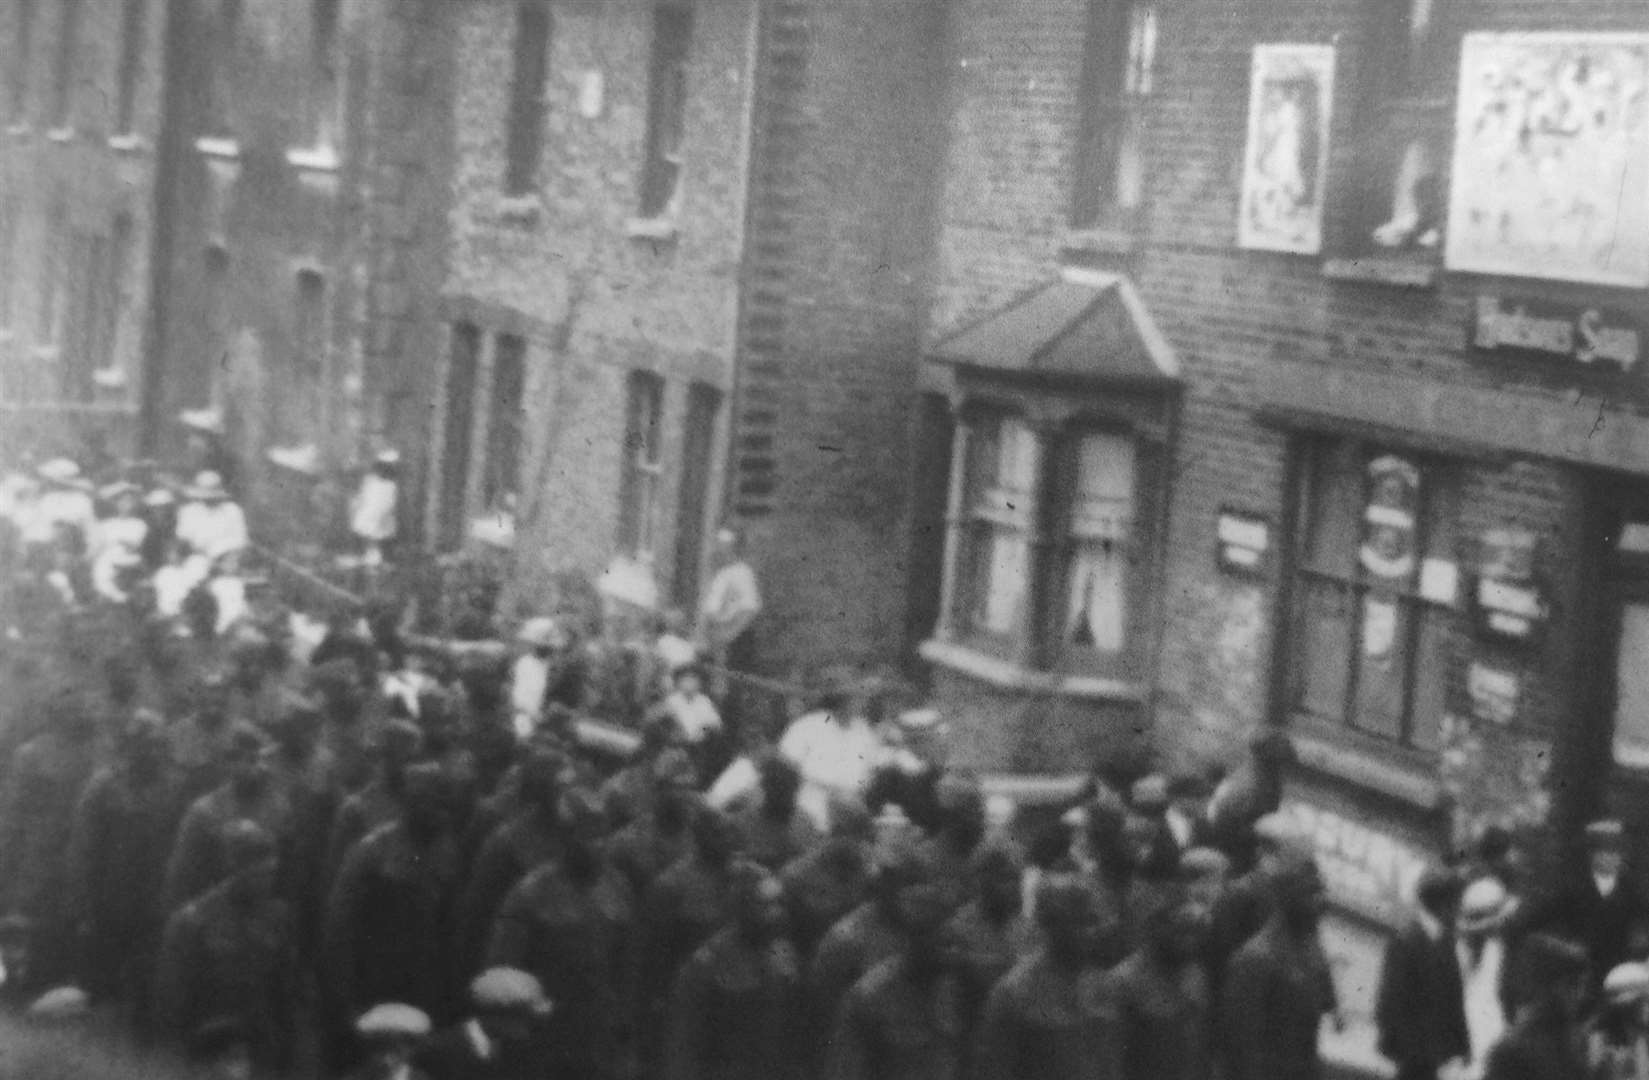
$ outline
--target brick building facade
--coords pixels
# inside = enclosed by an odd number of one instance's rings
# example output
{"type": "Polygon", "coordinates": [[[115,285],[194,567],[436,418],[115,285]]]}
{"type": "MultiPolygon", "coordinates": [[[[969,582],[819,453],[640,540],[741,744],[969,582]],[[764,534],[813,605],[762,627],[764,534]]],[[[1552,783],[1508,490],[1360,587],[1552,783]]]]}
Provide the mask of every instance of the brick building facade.
{"type": "Polygon", "coordinates": [[[433,546],[445,550],[461,544],[471,523],[504,517],[514,522],[517,586],[528,604],[544,600],[556,575],[567,570],[592,578],[621,556],[650,574],[663,604],[695,605],[708,533],[719,521],[734,351],[756,16],[752,2],[573,5],[498,1],[446,6],[444,29],[456,52],[450,258],[440,288],[443,353],[436,367],[439,391],[430,438],[434,459],[425,507],[433,546]]]}
{"type": "Polygon", "coordinates": [[[161,63],[168,7],[157,0],[25,0],[0,10],[0,77],[5,101],[0,166],[0,436],[6,452],[80,452],[88,438],[103,438],[111,451],[131,445],[144,365],[150,257],[163,81],[161,63]]]}
{"type": "MultiPolygon", "coordinates": [[[[948,510],[930,504],[918,524],[951,531],[946,573],[926,583],[937,627],[923,648],[968,760],[985,768],[1057,772],[1094,757],[1153,758],[1165,766],[1233,758],[1249,731],[1276,724],[1294,736],[1302,759],[1287,778],[1284,809],[1312,832],[1342,918],[1338,949],[1353,1014],[1362,1013],[1379,929],[1393,922],[1422,863],[1491,825],[1544,826],[1565,842],[1600,811],[1644,819],[1642,582],[1649,397],[1639,363],[1649,266],[1621,263],[1578,230],[1512,251],[1523,206],[1580,206],[1589,166],[1571,165],[1595,123],[1642,156],[1649,139],[1640,122],[1649,15],[1639,4],[1387,3],[1257,4],[970,0],[950,6],[948,149],[926,367],[925,458],[951,477],[948,510]],[[1135,409],[1139,355],[1155,355],[1172,385],[1149,416],[1135,409]],[[1321,207],[1321,224],[1283,237],[1266,231],[1305,202],[1321,207]],[[1097,340],[1084,368],[1061,356],[1059,334],[1097,340]],[[1497,122],[1539,137],[1490,143],[1497,122]],[[1019,567],[1032,584],[1018,597],[1000,587],[1019,567]]],[[[1599,202],[1612,242],[1641,250],[1646,222],[1630,198],[1620,214],[1599,202]]],[[[1611,173],[1641,191],[1636,164],[1611,173]]]]}

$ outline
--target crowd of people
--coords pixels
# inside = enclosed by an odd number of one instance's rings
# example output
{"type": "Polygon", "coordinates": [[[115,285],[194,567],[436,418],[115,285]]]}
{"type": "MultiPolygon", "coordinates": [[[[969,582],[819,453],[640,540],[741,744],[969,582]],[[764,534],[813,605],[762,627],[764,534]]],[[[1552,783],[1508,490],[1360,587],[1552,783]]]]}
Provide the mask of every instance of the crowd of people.
{"type": "MultiPolygon", "coordinates": [[[[741,729],[714,678],[759,629],[760,589],[731,536],[696,623],[675,612],[651,623],[620,695],[605,687],[582,628],[555,614],[516,619],[499,648],[412,636],[390,604],[292,612],[248,571],[246,519],[217,475],[172,481],[154,467],[90,474],[63,458],[0,480],[5,630],[0,735],[0,1012],[39,1026],[116,1022],[136,1046],[175,1051],[203,1078],[359,1076],[379,1080],[563,1077],[597,1080],[1318,1080],[1318,1029],[1342,1016],[1318,924],[1325,890],[1308,842],[1277,811],[1290,742],[1274,730],[1257,735],[1236,768],[1167,773],[1096,770],[1082,791],[1051,808],[1015,810],[945,759],[942,717],[927,708],[890,708],[884,690],[846,671],[821,679],[806,711],[771,741],[741,729]]],[[[1392,940],[1379,995],[1380,1044],[1404,1077],[1646,1077],[1643,905],[1622,870],[1620,827],[1599,824],[1587,888],[1536,900],[1505,836],[1421,880],[1414,927],[1392,940]]]]}

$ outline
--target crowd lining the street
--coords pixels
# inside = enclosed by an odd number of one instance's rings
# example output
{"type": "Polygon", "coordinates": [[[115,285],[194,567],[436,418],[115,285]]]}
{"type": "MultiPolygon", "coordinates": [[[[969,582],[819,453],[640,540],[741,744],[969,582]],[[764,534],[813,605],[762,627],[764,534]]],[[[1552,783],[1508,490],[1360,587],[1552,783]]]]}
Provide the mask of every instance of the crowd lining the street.
{"type": "MultiPolygon", "coordinates": [[[[1318,924],[1325,891],[1308,842],[1277,813],[1290,742],[1267,730],[1233,769],[1144,775],[1097,769],[1079,795],[1045,813],[1012,813],[969,772],[946,767],[942,717],[853,672],[823,672],[805,712],[772,741],[742,731],[719,674],[742,663],[761,621],[757,577],[726,534],[697,621],[672,612],[615,639],[560,615],[518,619],[495,645],[414,637],[391,603],[292,612],[252,575],[245,515],[215,471],[176,481],[159,469],[52,460],[0,480],[0,565],[5,570],[0,780],[0,1009],[32,1029],[115,1022],[136,1048],[171,1050],[202,1078],[347,1075],[395,1080],[555,1077],[601,1080],[1318,1080],[1318,1031],[1342,1016],[1318,924]]],[[[1619,823],[1589,827],[1590,876],[1557,889],[1535,888],[1514,837],[1497,830],[1419,880],[1412,924],[1389,944],[1377,1002],[1380,1046],[1404,1080],[1649,1079],[1649,910],[1623,862],[1619,823]]],[[[393,541],[379,491],[369,562],[393,541]]]]}

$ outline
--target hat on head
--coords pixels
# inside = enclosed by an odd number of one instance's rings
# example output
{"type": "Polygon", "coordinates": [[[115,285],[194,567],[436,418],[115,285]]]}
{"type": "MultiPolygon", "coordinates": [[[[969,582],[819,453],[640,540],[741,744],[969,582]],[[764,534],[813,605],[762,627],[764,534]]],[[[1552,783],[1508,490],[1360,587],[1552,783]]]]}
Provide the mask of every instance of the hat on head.
{"type": "Polygon", "coordinates": [[[170,489],[163,487],[159,487],[150,491],[144,496],[143,501],[146,506],[153,507],[169,506],[176,502],[176,497],[170,489]]]}
{"type": "Polygon", "coordinates": [[[228,493],[221,474],[212,470],[203,470],[196,475],[192,484],[184,489],[184,494],[191,499],[201,501],[215,501],[227,499],[228,493]]]}
{"type": "Polygon", "coordinates": [[[684,750],[678,747],[669,747],[659,753],[651,765],[650,774],[654,783],[660,785],[674,784],[691,786],[697,783],[697,770],[690,755],[684,750]]]}
{"type": "Polygon", "coordinates": [[[525,621],[517,631],[516,638],[518,643],[534,648],[561,648],[567,645],[566,635],[555,619],[548,617],[535,617],[525,621]]]}
{"type": "Polygon", "coordinates": [[[1253,827],[1253,832],[1256,839],[1273,847],[1306,849],[1309,840],[1292,820],[1279,813],[1270,813],[1258,818],[1253,827]]]}
{"type": "Polygon", "coordinates": [[[402,458],[400,452],[393,448],[386,448],[377,452],[374,457],[374,463],[383,466],[391,466],[400,465],[402,458]]]}
{"type": "Polygon", "coordinates": [[[90,1001],[86,992],[75,986],[62,986],[47,991],[35,1000],[29,1007],[26,1014],[29,1018],[41,1021],[56,1022],[76,1019],[87,1015],[90,1010],[90,1001]]]}
{"type": "Polygon", "coordinates": [[[1649,999],[1649,964],[1638,962],[1629,962],[1618,965],[1610,971],[1604,980],[1602,989],[1606,998],[1612,1003],[1621,1004],[1649,999]]]}
{"type": "Polygon", "coordinates": [[[48,460],[39,466],[36,471],[38,477],[46,483],[64,487],[71,487],[89,490],[89,483],[83,479],[81,467],[71,459],[59,457],[48,460]]]}
{"type": "Polygon", "coordinates": [[[128,481],[121,480],[106,485],[98,491],[99,497],[107,501],[111,501],[125,496],[138,494],[140,490],[138,486],[128,481]]]}
{"type": "Polygon", "coordinates": [[[1624,842],[1624,827],[1618,819],[1604,819],[1592,822],[1585,827],[1584,833],[1588,847],[1594,849],[1605,848],[1618,849],[1624,842]]]}
{"type": "Polygon", "coordinates": [[[1461,896],[1464,887],[1460,877],[1450,868],[1436,864],[1426,866],[1419,877],[1416,887],[1416,899],[1429,911],[1436,911],[1440,905],[1449,903],[1461,896]]]}
{"type": "Polygon", "coordinates": [[[1184,852],[1179,861],[1178,872],[1181,881],[1197,881],[1222,879],[1230,872],[1230,859],[1219,850],[1209,847],[1195,847],[1184,852]]]}
{"type": "Polygon", "coordinates": [[[382,1003],[374,1006],[356,1020],[355,1029],[362,1038],[374,1040],[417,1040],[429,1035],[432,1025],[429,1016],[421,1010],[409,1005],[398,1003],[382,1003]]]}
{"type": "Polygon", "coordinates": [[[1130,793],[1130,801],[1135,810],[1150,814],[1163,812],[1169,804],[1169,790],[1166,778],[1156,773],[1140,779],[1133,784],[1130,793]]]}
{"type": "Polygon", "coordinates": [[[540,981],[530,973],[512,967],[493,967],[478,976],[470,983],[470,997],[478,1008],[493,1011],[515,1011],[545,1014],[551,1010],[551,1003],[545,995],[540,981]]]}
{"type": "Polygon", "coordinates": [[[1485,932],[1495,927],[1507,911],[1510,899],[1504,885],[1495,877],[1482,877],[1470,884],[1463,892],[1457,922],[1459,929],[1465,933],[1478,933],[1485,932]]]}
{"type": "Polygon", "coordinates": [[[902,729],[913,732],[930,732],[943,727],[942,713],[937,708],[923,707],[902,711],[897,718],[897,724],[902,729]]]}

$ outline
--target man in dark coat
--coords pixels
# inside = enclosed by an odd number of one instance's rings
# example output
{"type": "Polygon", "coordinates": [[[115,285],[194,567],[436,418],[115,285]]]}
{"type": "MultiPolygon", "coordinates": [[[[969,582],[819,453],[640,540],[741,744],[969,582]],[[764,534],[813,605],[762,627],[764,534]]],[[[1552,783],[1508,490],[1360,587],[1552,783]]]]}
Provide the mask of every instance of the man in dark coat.
{"type": "Polygon", "coordinates": [[[282,888],[297,918],[301,955],[308,961],[318,944],[319,928],[324,906],[328,833],[340,802],[342,790],[335,757],[319,742],[323,720],[317,702],[290,695],[284,702],[274,733],[274,743],[265,756],[272,780],[289,805],[291,816],[282,857],[282,888]]]}
{"type": "Polygon", "coordinates": [[[423,735],[416,724],[406,718],[386,722],[377,734],[376,761],[373,774],[365,786],[343,800],[335,813],[330,829],[325,860],[323,894],[329,895],[331,887],[354,845],[373,831],[396,820],[401,812],[406,771],[420,753],[423,735]]]}
{"type": "Polygon", "coordinates": [[[460,899],[458,914],[460,962],[465,970],[480,971],[494,918],[504,897],[526,874],[557,857],[561,849],[558,807],[567,762],[563,756],[545,748],[535,748],[523,763],[520,775],[520,797],[524,808],[492,833],[477,856],[460,899]]]}
{"type": "Polygon", "coordinates": [[[1587,873],[1547,899],[1535,903],[1525,915],[1517,919],[1513,934],[1546,931],[1579,943],[1587,950],[1594,994],[1607,973],[1623,962],[1649,954],[1649,905],[1633,880],[1624,858],[1624,828],[1618,820],[1603,820],[1588,824],[1585,833],[1588,855],[1587,873]]]}
{"type": "Polygon", "coordinates": [[[979,1080],[1119,1080],[1121,1073],[1119,1020],[1106,975],[1094,962],[1104,947],[1105,915],[1090,884],[1076,875],[1061,872],[1043,878],[1036,895],[1036,918],[1043,932],[1043,946],[1012,969],[991,993],[979,1039],[976,1074],[979,1080]]]}
{"type": "Polygon", "coordinates": [[[1145,942],[1112,973],[1110,990],[1118,1016],[1123,1080],[1210,1080],[1212,1065],[1211,1015],[1207,977],[1199,962],[1207,921],[1205,911],[1182,890],[1162,896],[1157,907],[1141,916],[1145,942]]]}
{"type": "Polygon", "coordinates": [[[820,843],[785,866],[779,875],[786,889],[791,937],[806,962],[811,960],[818,945],[832,926],[864,902],[870,887],[875,824],[861,802],[837,798],[830,803],[829,833],[820,843]]]}
{"type": "Polygon", "coordinates": [[[172,915],[167,924],[157,967],[156,1006],[162,1029],[183,1041],[211,1019],[230,1017],[240,1022],[250,1034],[255,1059],[264,1069],[284,1070],[292,1061],[297,982],[296,940],[289,906],[275,894],[277,859],[275,838],[255,824],[240,820],[224,831],[223,842],[228,877],[172,915]]]}
{"type": "Polygon", "coordinates": [[[167,914],[163,892],[165,867],[182,809],[181,778],[171,763],[163,719],[154,713],[141,709],[130,718],[122,735],[117,762],[92,778],[78,805],[71,843],[74,883],[71,894],[81,926],[87,966],[85,986],[95,997],[122,995],[134,1006],[140,1026],[145,1022],[154,955],[167,914]]]}
{"type": "Polygon", "coordinates": [[[796,804],[802,778],[795,765],[775,752],[763,755],[758,762],[760,798],[738,816],[747,857],[774,871],[813,847],[820,837],[812,821],[796,804]]]}
{"type": "MultiPolygon", "coordinates": [[[[684,751],[672,748],[662,753],[650,763],[651,791],[642,802],[642,808],[613,835],[608,845],[608,854],[614,865],[624,876],[638,896],[646,896],[659,876],[692,851],[692,828],[696,797],[693,787],[697,774],[684,751]]],[[[616,801],[603,787],[603,803],[610,809],[616,801]]]]}
{"type": "Polygon", "coordinates": [[[1332,986],[1317,935],[1325,888],[1312,858],[1291,852],[1281,857],[1269,875],[1273,894],[1273,912],[1264,928],[1233,955],[1228,967],[1221,1014],[1229,1080],[1319,1080],[1323,1076],[1316,1043],[1321,1019],[1334,1007],[1327,989],[1332,986]]]}
{"type": "Polygon", "coordinates": [[[449,1016],[449,994],[452,978],[453,912],[459,880],[456,845],[449,828],[446,778],[437,765],[421,764],[406,770],[401,813],[396,822],[383,826],[355,845],[340,871],[329,898],[323,934],[323,954],[328,997],[347,1016],[357,1015],[373,1004],[394,999],[436,1016],[449,1016]]]}
{"type": "Polygon", "coordinates": [[[800,969],[795,950],[784,935],[783,890],[776,878],[757,864],[742,861],[733,867],[733,921],[693,954],[676,978],[669,1010],[663,1076],[668,1080],[775,1080],[799,1076],[802,1063],[792,1039],[800,995],[800,969]]]}
{"type": "Polygon", "coordinates": [[[1466,1062],[1472,1057],[1465,1013],[1462,977],[1456,946],[1455,923],[1462,886],[1457,876],[1444,868],[1431,867],[1421,876],[1417,893],[1417,909],[1411,921],[1387,945],[1380,980],[1375,1014],[1381,1052],[1396,1064],[1398,1080],[1435,1080],[1440,1068],[1451,1061],[1466,1062]]]}
{"type": "Polygon", "coordinates": [[[217,788],[194,801],[183,816],[167,866],[164,893],[168,911],[174,911],[223,879],[227,871],[223,843],[226,832],[236,821],[252,820],[284,846],[291,821],[291,807],[285,793],[274,783],[264,756],[266,740],[258,728],[238,723],[232,734],[227,768],[228,778],[217,788]]]}
{"type": "Polygon", "coordinates": [[[548,1046],[553,1074],[601,1080],[627,1075],[633,1069],[633,1004],[636,992],[636,903],[624,879],[604,858],[599,845],[605,828],[600,804],[591,792],[575,788],[562,799],[563,857],[531,872],[506,895],[495,920],[487,955],[488,965],[518,968],[537,977],[557,1009],[548,1046]]]}
{"type": "MultiPolygon", "coordinates": [[[[981,1018],[990,992],[996,984],[1017,962],[1034,952],[1037,938],[1034,924],[1023,914],[1022,859],[1017,848],[1005,840],[994,840],[982,845],[975,853],[970,868],[972,899],[947,923],[946,931],[957,971],[963,1023],[972,1032],[981,1018]]],[[[959,1077],[966,1080],[973,1075],[973,1047],[971,1039],[963,1044],[959,1077]]]]}
{"type": "Polygon", "coordinates": [[[182,777],[185,798],[191,801],[217,788],[226,778],[226,764],[231,754],[232,725],[229,711],[230,697],[227,671],[214,669],[202,673],[190,680],[187,692],[189,711],[182,719],[173,722],[170,733],[173,757],[182,777]]]}
{"type": "Polygon", "coordinates": [[[897,955],[870,969],[847,993],[838,1012],[826,1070],[829,1080],[954,1080],[962,1057],[962,1045],[972,1034],[964,1028],[960,989],[942,928],[953,910],[946,890],[939,888],[931,856],[924,852],[909,861],[894,900],[902,943],[897,955]]]}
{"type": "Polygon", "coordinates": [[[1580,945],[1540,932],[1531,936],[1523,943],[1523,956],[1529,978],[1531,997],[1517,1021],[1489,1054],[1483,1080],[1574,1080],[1585,1075],[1585,1061],[1576,1022],[1588,990],[1586,951],[1580,945]]]}

